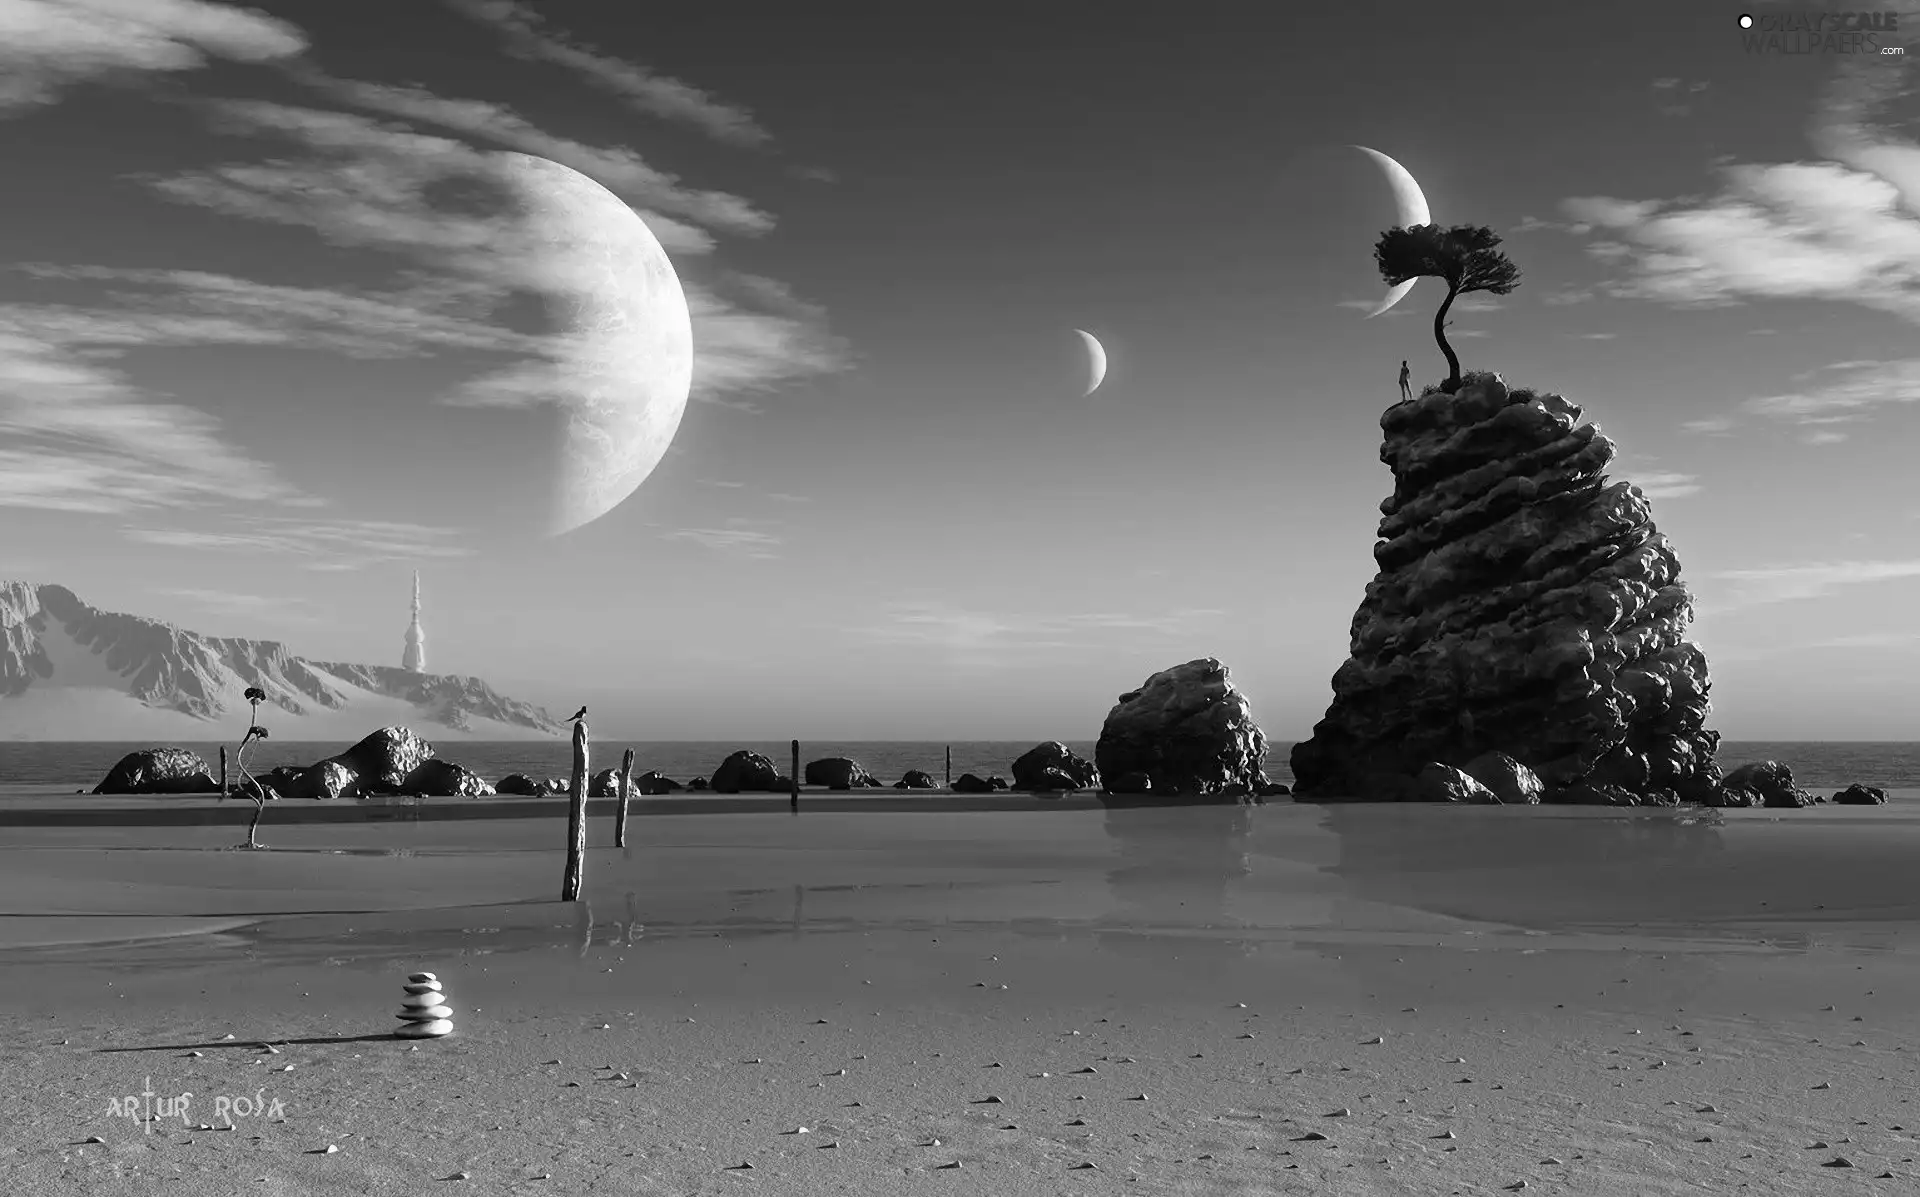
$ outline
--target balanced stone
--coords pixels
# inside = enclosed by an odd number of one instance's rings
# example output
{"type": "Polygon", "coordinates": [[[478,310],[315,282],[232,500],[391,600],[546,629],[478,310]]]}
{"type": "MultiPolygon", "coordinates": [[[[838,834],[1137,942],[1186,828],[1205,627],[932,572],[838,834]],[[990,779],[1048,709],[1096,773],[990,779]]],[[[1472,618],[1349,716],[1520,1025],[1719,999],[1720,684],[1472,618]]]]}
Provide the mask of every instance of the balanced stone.
{"type": "Polygon", "coordinates": [[[403,1008],[423,1008],[439,1005],[444,998],[444,994],[436,990],[427,992],[411,993],[404,996],[401,1003],[403,1008]]]}
{"type": "Polygon", "coordinates": [[[417,972],[408,976],[407,980],[409,984],[431,984],[437,987],[438,983],[436,975],[431,972],[417,972]]]}
{"type": "Polygon", "coordinates": [[[426,982],[422,983],[409,983],[403,986],[404,992],[408,994],[441,993],[441,987],[438,982],[426,982]]]}
{"type": "Polygon", "coordinates": [[[433,1020],[435,1021],[409,1023],[403,1024],[396,1032],[397,1036],[407,1038],[440,1037],[450,1034],[454,1028],[452,1022],[445,1019],[433,1020]]]}
{"type": "Polygon", "coordinates": [[[403,1010],[396,1015],[398,1019],[409,1022],[425,1022],[451,1019],[452,1009],[445,1005],[433,1005],[433,1006],[410,1008],[403,1010]]]}

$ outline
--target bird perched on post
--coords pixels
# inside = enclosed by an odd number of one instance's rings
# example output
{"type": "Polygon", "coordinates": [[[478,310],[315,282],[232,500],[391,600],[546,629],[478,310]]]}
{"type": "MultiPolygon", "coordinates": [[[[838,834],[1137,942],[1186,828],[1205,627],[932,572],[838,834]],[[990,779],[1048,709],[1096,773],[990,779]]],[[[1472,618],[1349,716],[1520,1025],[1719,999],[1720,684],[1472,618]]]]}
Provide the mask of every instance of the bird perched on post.
{"type": "Polygon", "coordinates": [[[576,713],[569,718],[568,722],[578,722],[584,719],[587,712],[587,708],[584,704],[576,713]]]}

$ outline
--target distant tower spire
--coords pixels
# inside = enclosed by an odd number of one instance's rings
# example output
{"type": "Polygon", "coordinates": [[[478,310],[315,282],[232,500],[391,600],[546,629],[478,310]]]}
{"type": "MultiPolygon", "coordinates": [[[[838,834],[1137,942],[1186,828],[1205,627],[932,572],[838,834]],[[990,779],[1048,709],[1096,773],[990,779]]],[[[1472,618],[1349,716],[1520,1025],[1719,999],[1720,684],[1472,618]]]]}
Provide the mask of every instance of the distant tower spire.
{"type": "Polygon", "coordinates": [[[412,618],[405,637],[405,647],[402,660],[402,668],[412,672],[423,672],[425,668],[424,635],[420,620],[421,610],[421,598],[419,574],[415,570],[412,606],[412,618]]]}

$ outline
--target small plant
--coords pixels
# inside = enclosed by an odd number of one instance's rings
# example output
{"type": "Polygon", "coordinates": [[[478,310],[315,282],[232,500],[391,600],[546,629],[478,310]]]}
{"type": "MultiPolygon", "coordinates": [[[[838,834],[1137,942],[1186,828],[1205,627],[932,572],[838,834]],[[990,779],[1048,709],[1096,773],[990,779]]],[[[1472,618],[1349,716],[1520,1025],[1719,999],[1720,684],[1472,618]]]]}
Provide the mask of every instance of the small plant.
{"type": "Polygon", "coordinates": [[[249,727],[235,753],[236,766],[242,780],[238,789],[256,802],[256,811],[248,829],[247,849],[257,849],[261,847],[257,840],[257,831],[268,795],[266,787],[251,775],[244,762],[248,747],[258,740],[269,738],[268,729],[257,722],[258,705],[268,697],[260,687],[248,687],[243,694],[253,709],[249,727]]]}
{"type": "Polygon", "coordinates": [[[1503,239],[1484,226],[1461,225],[1443,229],[1434,224],[1390,228],[1382,234],[1374,250],[1376,264],[1385,281],[1392,287],[1418,277],[1437,277],[1446,283],[1449,290],[1434,319],[1434,336],[1451,370],[1442,388],[1452,394],[1460,384],[1460,362],[1446,339],[1447,315],[1457,296],[1480,291],[1505,296],[1518,285],[1519,269],[1496,248],[1503,239]]]}

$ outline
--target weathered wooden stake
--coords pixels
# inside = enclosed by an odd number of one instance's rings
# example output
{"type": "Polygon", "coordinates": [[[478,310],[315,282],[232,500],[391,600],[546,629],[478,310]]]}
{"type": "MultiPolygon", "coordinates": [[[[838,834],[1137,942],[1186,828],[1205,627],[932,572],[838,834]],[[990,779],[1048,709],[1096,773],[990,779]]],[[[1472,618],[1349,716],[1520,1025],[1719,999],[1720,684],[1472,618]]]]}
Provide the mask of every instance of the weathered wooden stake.
{"type": "Polygon", "coordinates": [[[227,796],[228,782],[228,750],[223,744],[219,749],[219,785],[221,801],[227,796]]]}
{"type": "Polygon", "coordinates": [[[583,720],[575,723],[572,741],[572,768],[570,790],[570,815],[567,859],[561,900],[569,902],[578,900],[582,883],[586,845],[586,814],[588,763],[589,759],[587,726],[583,720]]]}
{"type": "Polygon", "coordinates": [[[632,768],[635,760],[633,749],[625,750],[618,778],[618,802],[615,833],[615,845],[622,848],[626,847],[626,833],[632,768]]]}
{"type": "Polygon", "coordinates": [[[800,765],[800,742],[796,739],[791,741],[790,809],[796,812],[799,808],[799,798],[801,778],[800,765]]]}
{"type": "Polygon", "coordinates": [[[948,744],[945,751],[945,784],[948,789],[952,789],[952,765],[951,748],[948,744]]]}

